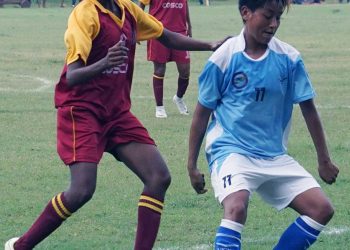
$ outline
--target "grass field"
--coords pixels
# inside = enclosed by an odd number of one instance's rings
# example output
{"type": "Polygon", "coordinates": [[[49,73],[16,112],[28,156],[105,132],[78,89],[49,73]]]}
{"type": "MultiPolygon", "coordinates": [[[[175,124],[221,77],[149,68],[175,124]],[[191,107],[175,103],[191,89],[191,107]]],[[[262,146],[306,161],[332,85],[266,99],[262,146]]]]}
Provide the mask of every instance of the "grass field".
{"type": "MultiPolygon", "coordinates": [[[[14,8],[10,5],[0,10],[0,211],[0,243],[11,237],[20,235],[27,229],[52,196],[65,189],[69,182],[69,173],[56,154],[55,110],[53,106],[53,89],[62,68],[65,52],[63,37],[70,8],[59,8],[52,1],[47,9],[40,9],[35,6],[29,9],[14,8]]],[[[302,54],[318,95],[316,102],[323,121],[333,159],[339,165],[340,173],[336,184],[329,186],[323,183],[318,176],[314,149],[298,108],[294,111],[294,122],[289,145],[291,155],[300,161],[319,181],[336,208],[335,216],[312,249],[349,249],[350,235],[350,173],[349,169],[350,137],[350,84],[349,80],[350,58],[350,5],[332,4],[293,6],[288,14],[284,16],[277,36],[295,46],[302,54]]],[[[222,210],[215,200],[210,185],[208,194],[199,196],[191,189],[186,168],[188,134],[191,118],[180,116],[170,100],[176,89],[176,71],[173,64],[169,64],[165,81],[165,103],[168,113],[168,119],[158,120],[154,117],[154,102],[151,84],[152,64],[145,60],[146,45],[142,42],[137,51],[133,90],[133,111],[149,130],[168,164],[173,180],[167,195],[165,208],[155,250],[180,250],[211,249],[216,229],[222,216],[222,210]]],[[[120,163],[116,163],[107,153],[100,164],[97,190],[92,200],[49,238],[40,244],[37,249],[60,249],[64,250],[83,249],[132,249],[136,223],[137,202],[143,185],[120,163]]],[[[250,250],[270,250],[283,231],[297,216],[293,211],[287,210],[279,213],[262,203],[257,195],[250,201],[249,216],[243,235],[243,248],[250,250]]],[[[194,37],[209,40],[218,39],[230,34],[237,34],[242,26],[235,2],[216,2],[209,8],[199,6],[196,1],[190,6],[194,37]]],[[[209,56],[210,52],[192,52],[191,84],[185,98],[191,111],[195,107],[197,92],[197,77],[209,56]]],[[[207,166],[203,154],[200,158],[201,169],[206,173],[207,166]]]]}

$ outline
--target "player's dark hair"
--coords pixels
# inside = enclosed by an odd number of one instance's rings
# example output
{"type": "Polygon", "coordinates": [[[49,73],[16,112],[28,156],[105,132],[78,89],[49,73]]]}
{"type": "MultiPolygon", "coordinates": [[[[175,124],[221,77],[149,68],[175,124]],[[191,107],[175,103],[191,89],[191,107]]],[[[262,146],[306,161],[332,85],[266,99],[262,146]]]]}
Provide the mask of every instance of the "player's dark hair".
{"type": "Polygon", "coordinates": [[[247,6],[250,10],[254,12],[256,9],[264,7],[266,3],[271,2],[275,2],[283,7],[283,9],[287,9],[288,11],[290,4],[290,0],[239,0],[239,11],[241,10],[242,6],[247,6]]]}

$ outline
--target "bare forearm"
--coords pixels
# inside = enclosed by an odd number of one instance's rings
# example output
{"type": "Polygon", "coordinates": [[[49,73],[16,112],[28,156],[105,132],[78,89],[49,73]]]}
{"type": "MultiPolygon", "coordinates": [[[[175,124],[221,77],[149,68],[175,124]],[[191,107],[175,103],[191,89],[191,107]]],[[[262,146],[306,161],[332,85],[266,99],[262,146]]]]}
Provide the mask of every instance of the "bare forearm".
{"type": "Polygon", "coordinates": [[[317,152],[318,164],[318,169],[319,175],[323,181],[324,181],[328,184],[332,184],[336,181],[339,171],[338,167],[331,161],[327,147],[326,140],[324,132],[321,121],[315,106],[312,99],[301,103],[300,104],[301,110],[314,144],[317,152]]]}
{"type": "Polygon", "coordinates": [[[197,162],[201,146],[205,133],[205,129],[198,130],[198,129],[195,125],[194,127],[193,122],[190,131],[189,142],[189,146],[188,165],[188,170],[197,168],[197,162]]]}
{"type": "Polygon", "coordinates": [[[84,67],[75,67],[75,65],[70,65],[68,66],[67,77],[68,85],[71,87],[88,82],[91,79],[99,74],[105,70],[107,66],[106,62],[107,61],[103,59],[91,65],[84,67]]]}
{"type": "Polygon", "coordinates": [[[163,44],[163,45],[169,48],[180,50],[197,51],[209,51],[213,50],[213,45],[209,42],[205,42],[198,40],[173,32],[164,29],[163,35],[157,39],[163,44]]]}
{"type": "Polygon", "coordinates": [[[68,65],[67,74],[67,81],[69,86],[72,87],[76,85],[83,84],[87,82],[91,79],[100,74],[107,69],[111,69],[115,67],[118,67],[127,61],[129,49],[125,45],[123,41],[119,41],[119,42],[110,48],[109,48],[106,56],[93,64],[86,66],[82,59],[78,59],[78,60],[68,65]]]}
{"type": "Polygon", "coordinates": [[[322,125],[319,116],[317,114],[312,117],[309,117],[308,128],[314,144],[316,149],[319,161],[330,161],[329,153],[328,150],[326,142],[325,134],[324,134],[322,125]]]}
{"type": "Polygon", "coordinates": [[[313,104],[312,105],[308,105],[308,107],[306,108],[302,108],[303,115],[307,125],[310,134],[316,149],[318,160],[320,163],[323,162],[329,162],[330,158],[327,146],[326,139],[321,120],[316,109],[313,104]]]}
{"type": "Polygon", "coordinates": [[[190,131],[189,142],[188,168],[189,171],[197,168],[197,162],[200,150],[206,130],[208,122],[211,112],[211,110],[204,108],[199,104],[197,104],[197,106],[193,116],[193,118],[190,131]]]}

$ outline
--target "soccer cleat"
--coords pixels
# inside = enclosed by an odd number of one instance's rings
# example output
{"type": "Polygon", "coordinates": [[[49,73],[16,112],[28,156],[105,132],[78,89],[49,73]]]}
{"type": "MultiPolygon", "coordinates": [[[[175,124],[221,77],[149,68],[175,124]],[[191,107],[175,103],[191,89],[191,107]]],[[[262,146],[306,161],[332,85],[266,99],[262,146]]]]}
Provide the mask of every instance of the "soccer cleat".
{"type": "Polygon", "coordinates": [[[180,113],[180,114],[185,115],[189,115],[189,113],[186,105],[183,99],[184,98],[180,98],[176,96],[178,95],[174,95],[173,100],[173,101],[176,105],[180,113]]]}
{"type": "Polygon", "coordinates": [[[167,116],[164,106],[156,106],[156,112],[155,116],[158,118],[167,118],[167,116]]]}
{"type": "Polygon", "coordinates": [[[14,246],[15,242],[20,238],[18,237],[14,237],[16,238],[12,238],[5,243],[4,250],[15,250],[14,246]]]}

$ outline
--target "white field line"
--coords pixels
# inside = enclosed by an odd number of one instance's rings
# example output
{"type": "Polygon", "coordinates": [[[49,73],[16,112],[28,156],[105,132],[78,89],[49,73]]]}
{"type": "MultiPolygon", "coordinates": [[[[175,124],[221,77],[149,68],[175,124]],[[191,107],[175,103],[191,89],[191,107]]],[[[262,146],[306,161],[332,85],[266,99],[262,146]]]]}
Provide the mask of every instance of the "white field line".
{"type": "Polygon", "coordinates": [[[31,93],[31,92],[35,93],[39,92],[43,92],[48,91],[46,92],[52,93],[54,84],[53,81],[50,80],[45,78],[27,75],[17,75],[13,77],[16,77],[26,79],[35,80],[33,81],[40,83],[38,84],[42,85],[36,88],[9,88],[11,87],[4,88],[0,87],[0,91],[3,92],[18,92],[31,93]],[[51,92],[50,90],[51,88],[51,92]]]}
{"type": "MultiPolygon", "coordinates": [[[[48,79],[40,77],[27,75],[17,75],[13,77],[25,78],[33,80],[36,80],[41,86],[31,89],[27,88],[29,89],[20,88],[22,89],[16,88],[8,88],[10,87],[4,88],[0,87],[0,91],[3,92],[23,92],[27,93],[34,92],[32,93],[41,92],[46,92],[52,93],[53,91],[53,87],[55,84],[54,82],[48,79]]],[[[317,108],[322,109],[338,109],[336,108],[350,109],[350,105],[316,105],[317,108]]],[[[148,96],[138,95],[140,96],[134,96],[131,98],[138,99],[153,99],[154,97],[150,95],[148,96]]],[[[166,97],[163,99],[167,100],[171,99],[170,97],[166,97]]]]}
{"type": "Polygon", "coordinates": [[[316,105],[317,108],[322,109],[336,109],[340,108],[345,109],[349,109],[350,107],[350,105],[337,105],[339,106],[335,105],[316,105]]]}
{"type": "MultiPolygon", "coordinates": [[[[193,246],[189,248],[187,247],[186,246],[186,250],[207,250],[212,249],[212,246],[204,244],[200,244],[202,245],[193,246]]],[[[176,247],[162,248],[157,248],[154,250],[184,250],[184,248],[182,247],[178,247],[174,246],[176,247]]]]}
{"type": "MultiPolygon", "coordinates": [[[[350,231],[350,227],[346,226],[340,226],[338,227],[326,227],[326,228],[322,233],[322,234],[329,235],[339,235],[347,233],[350,231]]],[[[274,237],[266,236],[268,237],[254,238],[245,238],[241,239],[245,242],[254,243],[273,243],[278,241],[279,237],[279,236],[274,237]]],[[[206,244],[203,244],[199,245],[193,246],[189,248],[186,248],[186,250],[211,250],[213,246],[206,244]]],[[[181,250],[185,249],[183,247],[173,246],[174,247],[160,248],[156,248],[156,250],[181,250]]]]}
{"type": "Polygon", "coordinates": [[[343,226],[339,227],[326,227],[324,231],[321,233],[328,235],[339,235],[344,234],[350,231],[350,227],[346,226],[343,226]]]}

